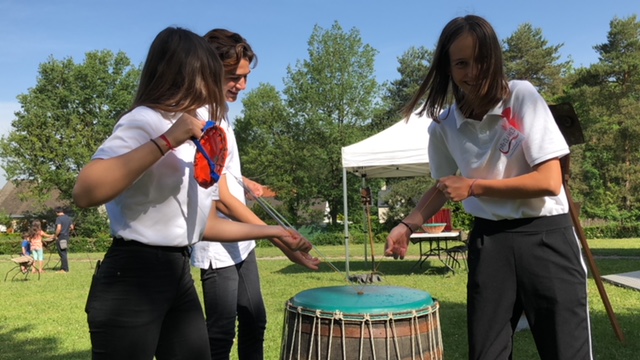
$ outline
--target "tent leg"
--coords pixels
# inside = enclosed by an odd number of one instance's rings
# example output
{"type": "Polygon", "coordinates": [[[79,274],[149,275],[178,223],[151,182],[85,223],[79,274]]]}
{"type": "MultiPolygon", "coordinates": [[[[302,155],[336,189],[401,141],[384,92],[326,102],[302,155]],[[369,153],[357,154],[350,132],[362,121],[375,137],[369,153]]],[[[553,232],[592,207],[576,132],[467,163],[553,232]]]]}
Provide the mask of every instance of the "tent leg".
{"type": "Polygon", "coordinates": [[[350,256],[349,251],[349,240],[348,217],[348,208],[347,185],[347,175],[346,168],[343,167],[343,195],[344,217],[343,219],[344,223],[345,249],[345,267],[346,277],[349,278],[349,260],[350,256]]]}
{"type": "MultiPolygon", "coordinates": [[[[363,242],[364,250],[364,264],[366,268],[368,261],[367,242],[365,241],[363,242]]],[[[365,176],[362,176],[362,189],[366,189],[366,180],[365,176]]],[[[367,228],[367,218],[364,218],[364,227],[362,228],[367,228]]],[[[366,204],[363,204],[363,210],[366,214],[366,204]]]]}

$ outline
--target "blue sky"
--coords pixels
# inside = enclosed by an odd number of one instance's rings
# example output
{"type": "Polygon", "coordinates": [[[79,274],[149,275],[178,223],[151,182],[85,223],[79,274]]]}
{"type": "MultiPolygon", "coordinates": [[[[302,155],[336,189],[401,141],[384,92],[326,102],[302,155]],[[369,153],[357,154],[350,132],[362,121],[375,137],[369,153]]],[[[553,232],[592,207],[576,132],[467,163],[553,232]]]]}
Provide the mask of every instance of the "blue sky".
{"type": "MultiPolygon", "coordinates": [[[[551,45],[564,44],[561,50],[562,60],[573,59],[576,66],[586,66],[599,60],[592,46],[606,42],[610,22],[614,17],[625,18],[631,15],[640,15],[640,0],[544,0],[530,1],[482,0],[440,1],[418,0],[277,0],[213,1],[196,0],[183,2],[163,0],[0,0],[0,136],[9,133],[13,112],[20,109],[16,96],[26,92],[37,83],[38,66],[52,56],[57,59],[72,58],[78,63],[83,61],[85,52],[106,49],[125,52],[135,64],[141,64],[155,35],[167,26],[180,26],[202,34],[213,28],[226,28],[240,33],[249,41],[259,57],[258,65],[249,78],[248,91],[262,83],[269,83],[281,90],[288,66],[295,66],[296,62],[307,58],[307,43],[315,24],[328,30],[336,20],[346,32],[353,28],[359,30],[363,41],[379,51],[375,61],[376,75],[379,82],[397,79],[397,58],[411,46],[425,46],[433,48],[443,26],[453,17],[475,14],[485,17],[493,24],[501,39],[511,35],[519,25],[527,22],[540,29],[551,45]]],[[[231,118],[242,111],[241,100],[231,106],[231,118]]],[[[6,182],[0,169],[0,186],[6,182]]]]}

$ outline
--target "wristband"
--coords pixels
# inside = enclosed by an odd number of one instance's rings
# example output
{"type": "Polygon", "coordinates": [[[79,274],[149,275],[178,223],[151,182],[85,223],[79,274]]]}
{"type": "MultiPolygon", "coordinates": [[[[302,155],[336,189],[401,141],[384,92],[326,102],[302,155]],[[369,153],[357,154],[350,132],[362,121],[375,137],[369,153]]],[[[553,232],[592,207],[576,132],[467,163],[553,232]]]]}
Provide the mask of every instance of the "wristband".
{"type": "Polygon", "coordinates": [[[165,153],[160,146],[154,139],[150,139],[151,142],[157,147],[163,157],[165,154],[165,153]]]}
{"type": "Polygon", "coordinates": [[[471,184],[469,188],[468,197],[477,197],[473,189],[474,184],[475,184],[478,179],[474,179],[471,184]]]}
{"type": "Polygon", "coordinates": [[[400,224],[402,224],[407,227],[410,231],[411,234],[415,233],[413,232],[415,231],[411,228],[412,227],[405,222],[404,221],[400,221],[400,224]]]}
{"type": "Polygon", "coordinates": [[[169,150],[174,150],[174,148],[171,143],[166,136],[166,135],[163,134],[158,137],[164,141],[166,146],[167,146],[169,150]]]}

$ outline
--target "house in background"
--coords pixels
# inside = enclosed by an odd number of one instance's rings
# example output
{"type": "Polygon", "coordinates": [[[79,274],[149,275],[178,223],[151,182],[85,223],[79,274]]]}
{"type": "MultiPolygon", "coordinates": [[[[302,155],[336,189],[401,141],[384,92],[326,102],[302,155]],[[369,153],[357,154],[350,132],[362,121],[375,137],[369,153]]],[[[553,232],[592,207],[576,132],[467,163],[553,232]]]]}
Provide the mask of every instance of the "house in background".
{"type": "MultiPolygon", "coordinates": [[[[36,200],[25,198],[23,200],[23,195],[27,192],[29,184],[22,182],[17,185],[12,182],[7,182],[0,191],[0,214],[9,216],[12,220],[12,224],[0,224],[8,228],[3,230],[10,232],[18,227],[20,222],[30,218],[35,214],[40,214],[45,212],[58,206],[67,206],[68,204],[58,199],[59,191],[52,191],[50,198],[43,205],[36,200]]],[[[3,227],[0,227],[0,231],[2,231],[3,227]]]]}

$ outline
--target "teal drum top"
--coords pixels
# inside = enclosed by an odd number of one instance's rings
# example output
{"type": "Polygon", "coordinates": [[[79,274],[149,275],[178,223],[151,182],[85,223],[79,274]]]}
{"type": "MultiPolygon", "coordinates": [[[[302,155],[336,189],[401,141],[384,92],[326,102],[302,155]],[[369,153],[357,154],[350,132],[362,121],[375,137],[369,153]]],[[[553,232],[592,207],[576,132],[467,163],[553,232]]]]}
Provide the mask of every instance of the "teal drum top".
{"type": "Polygon", "coordinates": [[[344,313],[357,314],[386,313],[403,312],[421,309],[433,305],[434,301],[429,293],[419,290],[404,287],[382,286],[337,286],[317,288],[303,291],[294,296],[290,301],[293,306],[313,310],[319,310],[329,312],[339,311],[344,313]]]}

